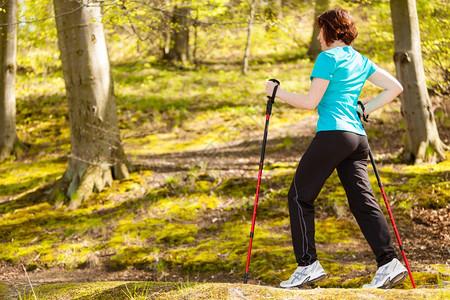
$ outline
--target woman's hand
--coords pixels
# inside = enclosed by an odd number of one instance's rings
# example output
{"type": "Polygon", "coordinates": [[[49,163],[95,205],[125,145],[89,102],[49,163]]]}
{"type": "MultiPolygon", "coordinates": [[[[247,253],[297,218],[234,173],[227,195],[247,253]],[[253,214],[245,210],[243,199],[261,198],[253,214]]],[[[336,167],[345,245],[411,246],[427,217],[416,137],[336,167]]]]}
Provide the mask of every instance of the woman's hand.
{"type": "MultiPolygon", "coordinates": [[[[278,84],[272,81],[267,81],[266,86],[266,92],[267,96],[272,97],[274,88],[275,88],[278,84]]],[[[278,93],[279,93],[281,89],[280,88],[278,85],[277,94],[278,93]]]]}

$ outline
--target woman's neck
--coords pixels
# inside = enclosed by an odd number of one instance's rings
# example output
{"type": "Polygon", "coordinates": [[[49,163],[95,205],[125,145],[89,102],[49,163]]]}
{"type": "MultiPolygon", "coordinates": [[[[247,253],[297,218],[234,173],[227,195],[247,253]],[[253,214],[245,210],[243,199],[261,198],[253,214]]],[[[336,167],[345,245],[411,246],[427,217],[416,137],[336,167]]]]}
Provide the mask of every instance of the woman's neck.
{"type": "Polygon", "coordinates": [[[324,50],[328,50],[336,47],[344,47],[349,45],[345,44],[342,40],[337,40],[335,41],[327,47],[328,48],[324,50]]]}

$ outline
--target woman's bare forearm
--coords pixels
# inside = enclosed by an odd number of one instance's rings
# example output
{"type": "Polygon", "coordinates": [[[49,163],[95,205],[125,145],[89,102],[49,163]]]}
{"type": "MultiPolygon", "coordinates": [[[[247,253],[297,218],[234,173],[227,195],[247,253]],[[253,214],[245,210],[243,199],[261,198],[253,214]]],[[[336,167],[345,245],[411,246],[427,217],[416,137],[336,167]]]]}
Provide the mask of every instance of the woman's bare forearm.
{"type": "MultiPolygon", "coordinates": [[[[319,103],[328,86],[329,82],[330,81],[318,78],[314,78],[311,84],[311,86],[307,94],[299,94],[286,91],[278,87],[276,97],[285,102],[293,106],[301,109],[310,110],[314,110],[319,103]]],[[[271,95],[274,87],[276,84],[268,80],[266,87],[266,91],[267,95],[271,95]]]]}
{"type": "Polygon", "coordinates": [[[377,86],[385,89],[377,95],[374,99],[365,104],[365,114],[367,115],[371,113],[394,100],[403,90],[402,86],[398,80],[384,70],[379,69],[367,79],[373,83],[377,86]]]}

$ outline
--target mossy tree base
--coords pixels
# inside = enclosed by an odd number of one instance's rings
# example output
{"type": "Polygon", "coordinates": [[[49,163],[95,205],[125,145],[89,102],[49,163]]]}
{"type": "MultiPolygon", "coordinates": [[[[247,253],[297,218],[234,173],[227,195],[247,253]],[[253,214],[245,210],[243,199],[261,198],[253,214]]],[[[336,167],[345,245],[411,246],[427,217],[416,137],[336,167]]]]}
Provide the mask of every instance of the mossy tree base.
{"type": "Polygon", "coordinates": [[[83,162],[72,159],[69,164],[63,176],[58,182],[55,187],[50,198],[52,199],[56,207],[61,206],[64,202],[68,202],[68,209],[73,210],[78,208],[80,204],[94,192],[100,192],[106,187],[111,186],[114,179],[121,180],[129,177],[128,167],[126,163],[124,162],[117,163],[112,166],[107,164],[101,165],[96,165],[83,162]]]}

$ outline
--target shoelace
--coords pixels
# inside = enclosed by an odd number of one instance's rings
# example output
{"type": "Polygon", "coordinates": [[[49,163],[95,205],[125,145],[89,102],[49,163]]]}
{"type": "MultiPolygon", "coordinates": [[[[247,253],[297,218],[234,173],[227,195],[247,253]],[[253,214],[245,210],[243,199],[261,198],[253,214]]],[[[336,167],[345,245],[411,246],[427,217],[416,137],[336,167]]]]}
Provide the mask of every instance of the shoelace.
{"type": "Polygon", "coordinates": [[[387,277],[390,273],[391,272],[388,272],[389,267],[387,265],[386,267],[376,272],[376,273],[373,279],[374,284],[377,284],[379,280],[381,280],[387,277]]]}
{"type": "Polygon", "coordinates": [[[300,272],[295,271],[291,278],[291,282],[294,282],[295,280],[299,280],[303,277],[308,275],[311,272],[307,272],[308,270],[308,268],[306,267],[304,268],[302,268],[300,272]]]}

